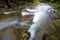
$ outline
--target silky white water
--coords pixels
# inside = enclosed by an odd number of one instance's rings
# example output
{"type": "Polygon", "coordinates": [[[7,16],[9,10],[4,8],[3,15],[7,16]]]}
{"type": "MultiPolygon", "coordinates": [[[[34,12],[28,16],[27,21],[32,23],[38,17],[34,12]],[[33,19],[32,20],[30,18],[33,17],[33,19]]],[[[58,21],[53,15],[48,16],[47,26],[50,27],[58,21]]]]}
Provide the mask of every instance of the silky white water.
{"type": "MultiPolygon", "coordinates": [[[[21,14],[22,13],[22,16],[25,16],[25,15],[34,15],[33,19],[31,23],[34,23],[32,25],[29,25],[31,27],[27,31],[31,33],[29,40],[33,40],[36,34],[37,30],[41,30],[41,29],[43,30],[49,27],[48,26],[47,24],[49,21],[52,21],[53,8],[49,5],[44,3],[40,3],[40,4],[38,4],[31,9],[28,7],[22,10],[21,14]],[[41,23],[43,26],[41,27],[41,23]]],[[[11,21],[3,21],[3,22],[0,22],[0,30],[1,30],[7,27],[14,25],[14,24],[17,24],[20,25],[22,27],[23,25],[28,25],[25,20],[25,22],[19,22],[18,19],[15,19],[11,21]],[[22,25],[22,26],[21,25],[22,25]]],[[[7,15],[10,14],[10,12],[7,12],[7,13],[5,12],[5,14],[7,14],[7,15]]],[[[41,38],[40,40],[42,40],[41,38]]],[[[14,11],[15,12],[15,11],[14,11]]],[[[12,13],[12,12],[11,12],[12,13]]],[[[20,18],[19,19],[20,19],[20,18]]],[[[28,19],[27,19],[28,20],[28,19]]]]}
{"type": "MultiPolygon", "coordinates": [[[[35,6],[31,9],[28,7],[24,9],[23,8],[22,14],[23,16],[28,15],[34,15],[32,22],[35,24],[32,24],[28,30],[28,32],[32,33],[31,34],[31,35],[29,39],[30,40],[34,40],[34,38],[36,34],[37,30],[41,29],[40,30],[42,29],[43,30],[47,28],[48,28],[47,22],[48,24],[48,22],[52,21],[53,8],[49,5],[44,3],[41,3],[35,6]],[[42,28],[41,26],[42,24],[42,28]]],[[[39,39],[39,40],[43,40],[41,39],[43,38],[39,39]]],[[[49,24],[50,24],[51,23],[49,23],[49,24]]]]}

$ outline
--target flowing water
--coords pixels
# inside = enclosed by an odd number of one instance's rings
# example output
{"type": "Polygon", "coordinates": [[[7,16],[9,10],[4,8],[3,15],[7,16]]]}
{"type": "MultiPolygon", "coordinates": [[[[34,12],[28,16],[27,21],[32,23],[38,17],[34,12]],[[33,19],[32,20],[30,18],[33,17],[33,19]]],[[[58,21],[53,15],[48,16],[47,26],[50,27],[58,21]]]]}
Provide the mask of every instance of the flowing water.
{"type": "MultiPolygon", "coordinates": [[[[33,8],[28,7],[23,10],[22,13],[23,16],[28,15],[34,15],[32,22],[35,24],[32,24],[28,30],[28,32],[32,33],[31,34],[29,40],[34,40],[35,39],[36,40],[35,37],[38,33],[39,32],[41,33],[42,32],[44,34],[39,34],[40,38],[39,40],[43,40],[42,37],[43,35],[52,30],[52,31],[56,28],[54,28],[52,23],[53,17],[53,11],[54,11],[53,7],[49,5],[44,3],[40,3],[40,4],[33,6],[31,7],[33,8]],[[38,31],[38,30],[39,30],[39,31],[38,31]]],[[[39,38],[39,37],[38,36],[38,38],[39,38]]]]}
{"type": "Polygon", "coordinates": [[[14,28],[12,26],[17,25],[18,26],[18,28],[24,28],[25,25],[28,25],[29,26],[29,29],[27,31],[31,33],[30,38],[28,40],[32,40],[35,39],[36,40],[36,38],[40,40],[42,40],[42,36],[46,33],[50,32],[50,30],[55,29],[54,27],[52,27],[51,22],[53,18],[52,19],[53,11],[54,11],[53,7],[50,6],[50,5],[43,3],[37,5],[31,8],[28,7],[22,10],[22,12],[21,13],[23,14],[21,16],[24,16],[24,17],[28,15],[33,15],[27,18],[27,19],[24,19],[25,21],[21,21],[21,17],[20,17],[20,14],[17,15],[17,14],[14,13],[18,11],[12,11],[12,12],[3,12],[5,16],[6,15],[8,17],[4,18],[2,17],[2,19],[0,20],[0,30],[3,30],[7,28],[9,29],[10,28],[10,30],[7,31],[6,29],[5,32],[2,32],[2,36],[1,33],[0,34],[1,36],[0,36],[1,40],[14,40],[12,39],[13,36],[10,34],[10,31],[12,29],[14,28]],[[39,37],[37,35],[38,35],[38,32],[39,32],[40,34],[39,34],[39,37]],[[31,21],[31,19],[34,19],[31,21]],[[11,15],[13,15],[13,17],[11,15]],[[10,14],[10,17],[9,17],[10,14]],[[38,31],[38,30],[40,30],[38,31]],[[3,35],[3,34],[5,34],[3,35]],[[11,27],[11,28],[10,27],[11,27]],[[37,37],[36,36],[37,36],[37,37]],[[2,38],[1,37],[2,37],[2,38]],[[36,38],[35,37],[36,37],[36,38]],[[38,37],[38,38],[37,37],[38,37]]]}

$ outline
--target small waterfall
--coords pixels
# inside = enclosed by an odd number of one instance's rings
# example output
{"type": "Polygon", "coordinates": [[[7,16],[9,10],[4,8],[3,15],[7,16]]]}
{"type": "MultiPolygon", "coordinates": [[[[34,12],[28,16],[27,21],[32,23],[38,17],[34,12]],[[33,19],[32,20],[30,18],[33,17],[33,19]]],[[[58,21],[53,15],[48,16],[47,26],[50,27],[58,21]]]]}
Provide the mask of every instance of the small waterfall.
{"type": "MultiPolygon", "coordinates": [[[[24,9],[23,9],[21,13],[22,13],[22,16],[29,15],[33,15],[33,19],[32,22],[29,22],[30,18],[26,19],[26,21],[24,22],[19,21],[20,17],[19,19],[15,19],[11,21],[6,21],[0,22],[0,30],[5,28],[9,26],[11,26],[15,24],[17,24],[17,25],[22,27],[22,29],[24,25],[27,25],[31,27],[27,30],[27,31],[31,33],[29,40],[34,40],[34,38],[36,34],[35,34],[37,31],[38,29],[39,31],[47,29],[48,27],[47,23],[50,21],[52,21],[52,17],[51,17],[53,12],[52,11],[54,10],[53,7],[50,6],[50,5],[43,3],[41,3],[35,6],[31,9],[28,7],[24,9]],[[42,27],[41,25],[42,23],[42,27]]],[[[11,12],[2,12],[5,14],[10,14],[18,11],[13,11],[11,12]]],[[[32,17],[31,16],[31,18],[32,18],[32,17]]],[[[41,39],[42,39],[42,38],[41,37],[41,39]]]]}
{"type": "MultiPolygon", "coordinates": [[[[24,9],[23,8],[22,14],[23,16],[28,15],[34,15],[32,22],[35,24],[32,24],[28,30],[28,32],[32,33],[31,34],[30,39],[28,40],[33,40],[36,34],[34,34],[38,31],[37,30],[41,29],[39,30],[43,30],[47,28],[48,28],[48,27],[47,23],[52,20],[52,17],[51,17],[54,9],[52,9],[54,8],[49,5],[44,3],[41,3],[37,5],[31,8],[33,9],[31,9],[28,7],[24,9]],[[42,24],[42,28],[41,26],[42,24]]],[[[40,40],[40,39],[39,38],[39,40],[40,40]]]]}

